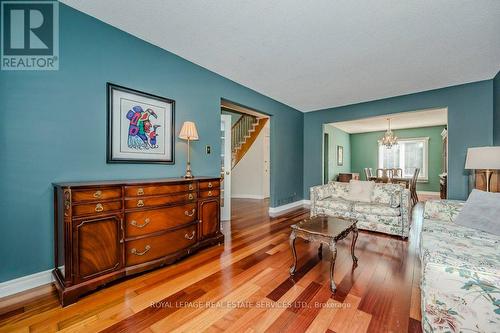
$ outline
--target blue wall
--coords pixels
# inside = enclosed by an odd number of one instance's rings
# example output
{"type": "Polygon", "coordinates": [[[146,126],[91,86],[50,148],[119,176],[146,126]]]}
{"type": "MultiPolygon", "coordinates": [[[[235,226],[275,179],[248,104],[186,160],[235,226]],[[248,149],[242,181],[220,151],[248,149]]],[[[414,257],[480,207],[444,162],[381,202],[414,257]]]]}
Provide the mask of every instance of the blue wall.
{"type": "Polygon", "coordinates": [[[500,72],[494,77],[493,82],[493,89],[494,99],[493,101],[494,105],[494,145],[499,146],[500,146],[500,72]]]}
{"type": "Polygon", "coordinates": [[[304,149],[304,171],[304,197],[307,198],[310,187],[321,183],[321,160],[322,133],[321,126],[325,123],[344,121],[394,113],[440,107],[448,107],[449,153],[449,172],[448,191],[450,199],[465,199],[468,194],[468,178],[464,168],[466,152],[468,147],[493,145],[493,80],[478,82],[401,96],[340,107],[327,109],[306,113],[304,117],[304,149]]]}
{"type": "Polygon", "coordinates": [[[303,113],[242,86],[71,8],[60,4],[60,71],[0,71],[0,110],[4,115],[0,127],[2,151],[0,177],[2,224],[0,234],[0,282],[51,268],[53,264],[53,216],[51,183],[59,181],[170,177],[182,175],[185,169],[185,142],[176,139],[176,165],[146,165],[106,164],[106,81],[176,100],[176,130],[186,120],[196,121],[201,140],[192,144],[192,165],[194,174],[217,176],[220,170],[220,102],[223,97],[271,115],[271,206],[301,199],[303,188],[303,113]],[[204,154],[204,145],[213,146],[212,155],[204,154]]]}

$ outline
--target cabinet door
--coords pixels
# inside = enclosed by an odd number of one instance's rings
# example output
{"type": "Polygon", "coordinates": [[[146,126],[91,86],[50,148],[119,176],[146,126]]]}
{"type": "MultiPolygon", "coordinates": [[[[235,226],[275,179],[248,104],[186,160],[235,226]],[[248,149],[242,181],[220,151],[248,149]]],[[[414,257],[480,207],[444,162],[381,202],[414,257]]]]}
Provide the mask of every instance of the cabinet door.
{"type": "Polygon", "coordinates": [[[73,253],[74,259],[73,263],[76,282],[85,280],[114,271],[122,267],[121,218],[118,216],[109,216],[107,217],[91,218],[74,221],[74,232],[73,230],[74,249],[73,253]]]}
{"type": "Polygon", "coordinates": [[[212,236],[216,234],[220,231],[219,223],[220,217],[220,212],[219,203],[218,199],[213,199],[209,200],[205,200],[200,202],[199,212],[200,216],[201,228],[201,237],[206,238],[212,236]]]}

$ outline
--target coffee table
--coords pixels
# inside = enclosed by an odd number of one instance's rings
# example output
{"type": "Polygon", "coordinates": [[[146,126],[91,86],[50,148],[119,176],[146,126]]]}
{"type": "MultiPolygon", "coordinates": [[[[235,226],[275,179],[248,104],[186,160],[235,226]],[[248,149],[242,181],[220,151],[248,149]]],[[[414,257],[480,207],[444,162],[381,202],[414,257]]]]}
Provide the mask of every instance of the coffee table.
{"type": "Polygon", "coordinates": [[[332,257],[330,267],[330,288],[333,293],[337,289],[333,279],[334,273],[334,269],[337,253],[337,242],[347,237],[352,231],[353,235],[351,246],[351,254],[353,262],[353,268],[357,267],[358,260],[354,254],[355,244],[358,236],[358,232],[356,224],[358,220],[322,215],[316,215],[291,226],[290,245],[294,261],[293,265],[290,269],[290,275],[294,275],[296,271],[297,261],[297,256],[295,246],[295,241],[298,236],[308,241],[320,243],[318,251],[318,255],[321,260],[322,256],[322,248],[323,244],[327,245],[332,253],[332,257]]]}

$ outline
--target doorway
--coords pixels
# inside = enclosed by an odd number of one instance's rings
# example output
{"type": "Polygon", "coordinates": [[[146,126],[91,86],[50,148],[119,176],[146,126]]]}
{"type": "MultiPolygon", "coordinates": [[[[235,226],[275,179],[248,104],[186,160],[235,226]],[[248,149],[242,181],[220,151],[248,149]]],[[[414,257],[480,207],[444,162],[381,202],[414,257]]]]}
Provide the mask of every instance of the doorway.
{"type": "Polygon", "coordinates": [[[271,161],[270,146],[270,117],[256,110],[225,100],[221,100],[221,133],[225,133],[221,137],[221,161],[223,176],[223,197],[221,197],[221,215],[223,220],[230,220],[231,200],[262,200],[267,204],[270,194],[271,161]]]}

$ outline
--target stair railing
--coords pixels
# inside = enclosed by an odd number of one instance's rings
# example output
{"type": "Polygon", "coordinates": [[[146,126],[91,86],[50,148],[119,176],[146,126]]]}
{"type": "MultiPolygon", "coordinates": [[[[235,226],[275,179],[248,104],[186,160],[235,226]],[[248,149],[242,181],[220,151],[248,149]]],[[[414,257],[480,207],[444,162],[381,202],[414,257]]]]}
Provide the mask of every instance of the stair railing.
{"type": "Polygon", "coordinates": [[[246,138],[250,135],[250,131],[254,128],[253,124],[257,122],[257,118],[253,116],[247,115],[242,115],[236,123],[232,126],[231,135],[231,139],[232,145],[231,149],[233,153],[244,143],[246,138]]]}

